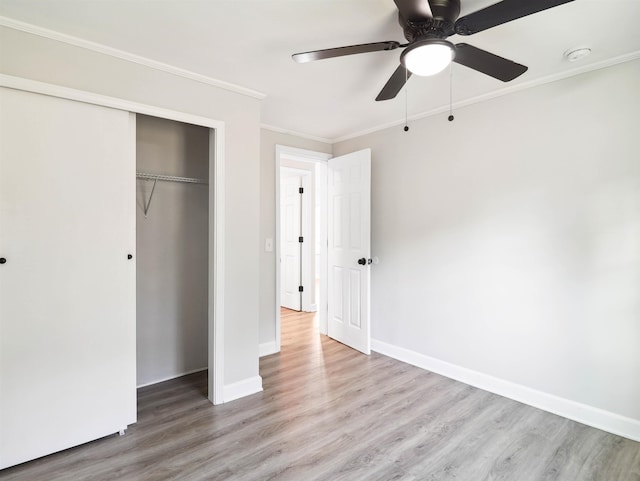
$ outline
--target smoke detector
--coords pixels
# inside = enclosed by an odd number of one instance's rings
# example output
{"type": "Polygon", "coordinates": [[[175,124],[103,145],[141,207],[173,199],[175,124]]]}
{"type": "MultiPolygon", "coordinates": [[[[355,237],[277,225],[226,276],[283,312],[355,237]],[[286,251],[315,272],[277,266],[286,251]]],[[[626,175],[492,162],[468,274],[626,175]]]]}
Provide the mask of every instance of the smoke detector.
{"type": "Polygon", "coordinates": [[[576,48],[568,50],[564,53],[564,57],[570,62],[574,62],[584,58],[591,53],[591,49],[586,47],[582,47],[580,48],[576,48]]]}

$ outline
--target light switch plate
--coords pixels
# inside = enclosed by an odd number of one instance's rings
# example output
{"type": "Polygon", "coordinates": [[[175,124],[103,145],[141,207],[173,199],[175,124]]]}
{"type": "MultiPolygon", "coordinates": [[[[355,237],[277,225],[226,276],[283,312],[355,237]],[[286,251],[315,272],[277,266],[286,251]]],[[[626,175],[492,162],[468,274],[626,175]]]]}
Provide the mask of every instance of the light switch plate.
{"type": "Polygon", "coordinates": [[[265,251],[268,252],[273,252],[273,239],[271,238],[266,238],[265,241],[265,251]]]}

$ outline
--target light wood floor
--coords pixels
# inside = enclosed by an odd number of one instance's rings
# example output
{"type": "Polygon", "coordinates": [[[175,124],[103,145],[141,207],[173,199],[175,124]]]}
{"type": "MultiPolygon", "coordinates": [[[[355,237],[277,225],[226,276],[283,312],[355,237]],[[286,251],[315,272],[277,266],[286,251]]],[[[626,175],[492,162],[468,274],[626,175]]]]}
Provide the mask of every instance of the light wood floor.
{"type": "Polygon", "coordinates": [[[123,437],[113,436],[0,472],[1,480],[125,480],[293,480],[297,481],[328,480],[511,481],[640,481],[640,444],[547,413],[376,354],[367,357],[318,334],[313,316],[282,310],[282,353],[262,358],[260,366],[264,392],[220,406],[211,406],[205,398],[206,378],[200,373],[139,390],[139,420],[123,437]]]}

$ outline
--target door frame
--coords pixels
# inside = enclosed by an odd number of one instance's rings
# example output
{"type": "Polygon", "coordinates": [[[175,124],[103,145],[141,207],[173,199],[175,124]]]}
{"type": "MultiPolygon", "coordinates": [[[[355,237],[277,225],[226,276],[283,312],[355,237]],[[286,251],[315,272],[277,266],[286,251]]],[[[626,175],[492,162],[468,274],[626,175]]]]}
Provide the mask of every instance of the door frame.
{"type": "Polygon", "coordinates": [[[218,120],[154,106],[32,80],[8,75],[0,74],[0,86],[4,87],[122,110],[137,114],[142,114],[201,126],[209,128],[209,240],[208,331],[208,398],[214,404],[221,404],[225,401],[223,395],[224,379],[224,297],[225,285],[224,270],[225,248],[224,238],[225,212],[225,123],[218,120]]]}
{"type": "MultiPolygon", "coordinates": [[[[281,348],[280,284],[281,283],[280,264],[281,251],[280,240],[280,176],[281,164],[283,160],[290,160],[298,162],[326,164],[329,159],[334,157],[330,154],[276,144],[275,149],[275,202],[276,206],[275,213],[275,260],[276,264],[275,273],[275,352],[280,352],[281,348]]],[[[319,319],[319,329],[322,334],[327,334],[327,314],[326,291],[326,271],[326,242],[321,242],[321,268],[319,273],[321,288],[321,303],[316,302],[319,319]]],[[[323,229],[326,235],[326,196],[321,201],[324,211],[325,225],[323,229]]]]}

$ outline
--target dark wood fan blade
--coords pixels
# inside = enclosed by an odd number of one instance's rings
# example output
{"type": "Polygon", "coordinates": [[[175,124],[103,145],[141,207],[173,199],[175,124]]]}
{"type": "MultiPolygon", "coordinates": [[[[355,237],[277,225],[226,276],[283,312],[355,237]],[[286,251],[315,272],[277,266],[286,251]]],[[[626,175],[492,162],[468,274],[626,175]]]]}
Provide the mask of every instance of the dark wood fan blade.
{"type": "Polygon", "coordinates": [[[340,47],[314,51],[293,54],[292,59],[299,63],[304,63],[317,60],[332,58],[356,54],[388,50],[393,50],[400,47],[400,43],[393,41],[387,41],[383,42],[379,42],[340,47]]]}
{"type": "Polygon", "coordinates": [[[526,16],[573,1],[575,0],[505,0],[470,14],[457,20],[454,27],[456,33],[462,35],[470,35],[526,16]]]}
{"type": "Polygon", "coordinates": [[[411,77],[411,72],[406,69],[402,64],[395,71],[389,79],[378,95],[375,100],[378,101],[387,100],[395,98],[398,93],[402,89],[409,77],[411,77]]]}
{"type": "Polygon", "coordinates": [[[425,18],[432,18],[432,14],[429,2],[426,0],[394,0],[395,3],[402,17],[407,21],[421,21],[425,18]]]}
{"type": "Polygon", "coordinates": [[[464,43],[456,44],[456,49],[454,61],[455,62],[505,82],[513,80],[527,71],[528,67],[498,56],[486,51],[464,43]]]}

